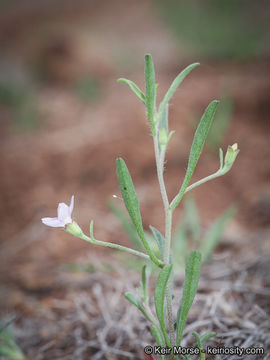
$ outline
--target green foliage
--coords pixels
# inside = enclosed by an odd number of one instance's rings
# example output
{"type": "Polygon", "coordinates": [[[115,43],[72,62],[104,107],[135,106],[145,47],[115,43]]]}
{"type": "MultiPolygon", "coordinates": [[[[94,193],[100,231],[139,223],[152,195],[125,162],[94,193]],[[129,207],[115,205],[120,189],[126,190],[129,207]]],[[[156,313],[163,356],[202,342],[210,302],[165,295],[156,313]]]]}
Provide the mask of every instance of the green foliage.
{"type": "Polygon", "coordinates": [[[215,332],[211,332],[207,333],[201,337],[199,335],[197,332],[193,332],[192,334],[195,338],[197,342],[196,341],[195,347],[198,347],[200,350],[200,359],[203,360],[205,359],[205,352],[203,347],[204,343],[205,342],[211,338],[216,336],[216,334],[215,332]]]}
{"type": "Polygon", "coordinates": [[[147,268],[145,264],[142,269],[142,274],[141,279],[143,294],[143,302],[146,304],[148,304],[149,300],[148,293],[148,285],[147,272],[147,268]]]}
{"type": "Polygon", "coordinates": [[[157,258],[153,253],[147,241],[146,240],[142,224],[142,221],[139,206],[138,198],[130,175],[127,167],[123,159],[120,158],[116,160],[116,165],[117,175],[120,187],[121,192],[124,200],[125,205],[132,220],[136,228],[138,234],[145,248],[153,262],[158,266],[162,265],[157,258]]]}
{"type": "Polygon", "coordinates": [[[175,36],[175,38],[181,47],[181,49],[185,48],[192,56],[205,57],[217,59],[246,59],[258,56],[267,52],[268,48],[269,29],[268,25],[269,3],[265,2],[258,3],[253,0],[195,0],[191,1],[187,0],[159,0],[157,3],[160,14],[165,20],[175,36]]]}
{"type": "Polygon", "coordinates": [[[145,310],[141,301],[137,299],[134,295],[128,292],[125,294],[125,298],[131,303],[139,309],[146,319],[147,319],[151,322],[152,320],[150,316],[149,316],[145,310]]]}
{"type": "Polygon", "coordinates": [[[188,166],[184,180],[178,194],[174,199],[171,206],[173,210],[176,208],[184,195],[191,178],[196,166],[206,139],[209,129],[215,113],[217,106],[219,102],[215,100],[213,100],[206,109],[202,117],[195,133],[189,156],[188,166]]]}
{"type": "Polygon", "coordinates": [[[177,338],[176,343],[178,347],[180,345],[184,328],[187,318],[190,309],[196,294],[200,275],[201,263],[201,257],[200,253],[196,251],[192,251],[187,261],[185,274],[185,278],[182,297],[181,303],[178,311],[177,318],[177,338]]]}
{"type": "Polygon", "coordinates": [[[208,148],[212,153],[216,152],[219,147],[223,144],[225,134],[228,128],[233,110],[233,99],[230,97],[225,97],[221,102],[218,108],[215,116],[215,120],[212,125],[207,138],[206,144],[208,148]]]}
{"type": "MultiPolygon", "coordinates": [[[[221,238],[228,224],[235,215],[236,213],[236,208],[232,205],[220,215],[207,230],[206,232],[202,230],[200,216],[196,204],[193,197],[189,196],[184,200],[184,213],[181,222],[177,225],[172,237],[172,255],[174,267],[177,271],[182,271],[185,266],[185,262],[190,251],[190,249],[197,249],[201,252],[203,262],[210,260],[213,252],[218,245],[221,238]]],[[[131,243],[137,250],[141,250],[142,246],[135,227],[131,221],[119,207],[114,202],[110,202],[109,205],[114,214],[123,228],[131,243]]],[[[157,257],[159,257],[164,261],[165,240],[163,235],[154,227],[150,225],[151,233],[144,231],[150,247],[157,257]],[[158,246],[158,251],[156,251],[155,242],[158,246]]],[[[137,269],[140,269],[142,265],[142,260],[134,261],[130,262],[129,260],[125,263],[130,267],[132,266],[137,269]]],[[[154,274],[155,268],[148,264],[154,274]]]]}
{"type": "Polygon", "coordinates": [[[142,102],[145,106],[146,102],[146,99],[144,94],[135,83],[131,81],[124,78],[117,79],[119,83],[123,83],[127,85],[142,102]]]}
{"type": "Polygon", "coordinates": [[[202,260],[205,261],[209,260],[214,250],[217,246],[222,234],[224,231],[229,222],[235,214],[237,209],[233,206],[231,206],[215,221],[209,229],[201,243],[199,249],[202,255],[202,260]]]}
{"type": "Polygon", "coordinates": [[[175,78],[166,94],[165,95],[159,107],[159,114],[163,114],[164,111],[171,98],[182,82],[185,78],[193,69],[199,65],[201,65],[199,63],[195,63],[188,66],[175,78]]]}
{"type": "Polygon", "coordinates": [[[0,321],[0,356],[4,356],[10,359],[17,360],[22,360],[26,359],[22,351],[16,343],[15,341],[13,332],[10,326],[6,324],[2,321],[0,321]]]}
{"type": "Polygon", "coordinates": [[[187,197],[185,200],[184,204],[185,210],[185,215],[186,223],[188,224],[192,239],[195,243],[199,243],[200,239],[201,231],[200,220],[198,210],[195,203],[194,199],[191,197],[187,197]]]}
{"type": "Polygon", "coordinates": [[[172,265],[166,265],[160,272],[159,276],[157,280],[154,297],[155,305],[156,312],[165,341],[167,346],[170,346],[170,340],[167,333],[165,322],[164,305],[166,288],[172,269],[172,265]]]}
{"type": "Polygon", "coordinates": [[[29,130],[38,126],[41,118],[37,105],[37,101],[34,90],[31,86],[17,83],[10,81],[0,81],[0,105],[8,107],[11,111],[13,122],[22,130],[29,130]]]}
{"type": "MultiPolygon", "coordinates": [[[[161,332],[159,328],[157,326],[153,325],[152,325],[150,327],[151,332],[153,336],[156,341],[157,345],[163,347],[165,346],[164,343],[163,337],[161,332]]],[[[161,355],[161,359],[163,360],[165,358],[164,355],[161,355]]]]}
{"type": "Polygon", "coordinates": [[[131,177],[127,167],[123,159],[120,158],[116,160],[116,167],[117,175],[121,191],[126,208],[136,228],[137,232],[139,236],[144,243],[145,237],[143,228],[142,223],[141,215],[139,207],[139,203],[138,199],[131,177]]]}
{"type": "Polygon", "coordinates": [[[159,249],[162,261],[163,259],[164,261],[165,244],[165,240],[162,234],[154,227],[150,225],[150,230],[151,230],[154,237],[157,242],[159,249]]]}
{"type": "Polygon", "coordinates": [[[190,248],[199,250],[202,256],[202,262],[210,260],[213,252],[217,246],[227,225],[236,213],[236,209],[234,206],[230,206],[224,213],[220,215],[208,229],[206,233],[202,230],[200,223],[201,222],[196,204],[193,198],[189,196],[184,200],[184,212],[183,219],[177,227],[173,235],[173,259],[175,270],[182,270],[190,248]]]}
{"type": "Polygon", "coordinates": [[[154,66],[151,55],[147,54],[149,55],[145,55],[145,101],[147,112],[147,117],[149,121],[152,132],[155,134],[155,126],[154,126],[156,107],[156,92],[155,75],[154,66]]]}

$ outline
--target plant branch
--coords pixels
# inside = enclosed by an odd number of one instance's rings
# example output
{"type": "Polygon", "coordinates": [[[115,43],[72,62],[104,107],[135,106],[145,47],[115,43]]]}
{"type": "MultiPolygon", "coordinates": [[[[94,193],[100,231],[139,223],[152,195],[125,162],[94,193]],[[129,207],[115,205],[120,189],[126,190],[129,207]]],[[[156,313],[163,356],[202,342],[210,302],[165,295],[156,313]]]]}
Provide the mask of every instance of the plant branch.
{"type": "Polygon", "coordinates": [[[78,236],[78,237],[95,245],[101,245],[99,246],[109,247],[118,250],[124,251],[133,255],[141,257],[147,260],[151,259],[150,258],[149,255],[145,254],[141,252],[124,246],[118,244],[107,242],[102,241],[95,239],[92,238],[92,239],[84,234],[80,236],[78,236]]]}

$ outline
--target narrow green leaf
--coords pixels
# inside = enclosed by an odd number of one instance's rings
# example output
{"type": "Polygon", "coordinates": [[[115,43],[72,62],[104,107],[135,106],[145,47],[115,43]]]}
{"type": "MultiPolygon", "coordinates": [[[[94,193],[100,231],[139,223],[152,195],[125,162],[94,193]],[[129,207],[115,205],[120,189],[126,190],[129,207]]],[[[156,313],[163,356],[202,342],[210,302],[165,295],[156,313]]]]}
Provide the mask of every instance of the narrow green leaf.
{"type": "Polygon", "coordinates": [[[145,102],[147,110],[147,117],[150,123],[150,126],[154,136],[155,134],[154,119],[155,115],[156,101],[156,92],[155,75],[154,66],[152,58],[150,54],[146,54],[148,55],[145,55],[145,84],[146,88],[145,95],[145,102]]]}
{"type": "Polygon", "coordinates": [[[172,265],[166,265],[160,272],[157,281],[154,295],[154,299],[156,312],[160,325],[165,341],[167,346],[170,346],[170,340],[167,334],[164,316],[165,316],[164,311],[165,296],[167,284],[172,270],[172,265]]]}
{"type": "Polygon", "coordinates": [[[148,319],[151,323],[152,321],[151,317],[147,314],[147,313],[143,307],[143,306],[139,300],[132,294],[128,292],[126,293],[125,294],[125,298],[131,303],[139,309],[146,319],[148,319]]]}
{"type": "Polygon", "coordinates": [[[184,180],[178,194],[174,199],[171,205],[172,209],[175,209],[181,200],[189,183],[199,158],[202,150],[213,118],[219,101],[214,100],[209,104],[204,113],[202,117],[195,133],[189,157],[188,166],[184,180]]]}
{"type": "Polygon", "coordinates": [[[159,110],[159,114],[162,115],[164,111],[166,106],[173,95],[174,93],[185,78],[193,69],[199,65],[199,63],[195,63],[188,66],[175,78],[166,94],[165,95],[163,100],[160,105],[159,110]]]}
{"type": "Polygon", "coordinates": [[[214,332],[210,332],[205,334],[201,337],[200,341],[201,339],[201,343],[203,346],[204,342],[205,342],[211,338],[216,336],[216,333],[214,332]]]}
{"type": "Polygon", "coordinates": [[[166,132],[167,135],[168,133],[168,104],[167,104],[164,109],[162,113],[161,115],[160,113],[160,121],[158,125],[160,130],[161,129],[164,128],[166,132]]]}
{"type": "Polygon", "coordinates": [[[198,333],[196,332],[192,332],[192,334],[195,338],[197,342],[194,347],[199,347],[201,350],[202,346],[202,345],[200,337],[198,333]]]}
{"type": "MultiPolygon", "coordinates": [[[[193,336],[195,337],[197,342],[195,343],[194,348],[197,347],[201,350],[201,355],[203,352],[203,348],[204,342],[205,342],[211,338],[216,336],[216,334],[215,332],[211,332],[204,334],[201,338],[197,332],[192,332],[193,336]]],[[[201,359],[205,359],[206,358],[201,356],[201,359]]]]}
{"type": "Polygon", "coordinates": [[[142,286],[144,301],[147,305],[149,301],[148,294],[147,273],[147,268],[145,264],[142,269],[142,274],[141,278],[142,286]]]}
{"type": "Polygon", "coordinates": [[[200,275],[201,261],[201,254],[197,251],[192,251],[187,261],[185,274],[185,278],[181,303],[178,311],[177,318],[177,340],[176,342],[177,346],[180,346],[181,341],[184,328],[187,318],[190,309],[197,291],[198,284],[200,275]]]}
{"type": "Polygon", "coordinates": [[[162,234],[154,227],[150,225],[150,230],[151,230],[154,237],[158,244],[161,256],[161,259],[164,260],[165,244],[165,240],[162,234]]]}
{"type": "Polygon", "coordinates": [[[158,266],[162,267],[161,263],[153,253],[145,237],[144,231],[143,229],[141,215],[139,207],[139,203],[137,195],[129,172],[127,166],[122,158],[118,158],[116,161],[116,167],[117,175],[123,199],[127,210],[141,240],[152,261],[158,266]]]}
{"type": "Polygon", "coordinates": [[[127,215],[123,211],[114,201],[110,201],[108,204],[109,207],[115,216],[117,217],[125,232],[129,238],[134,248],[141,251],[143,249],[141,241],[137,234],[136,228],[135,228],[133,223],[127,215]]]}
{"type": "Polygon", "coordinates": [[[145,96],[144,94],[135,83],[130,80],[123,78],[118,79],[119,84],[120,83],[123,83],[127,85],[143,103],[144,105],[145,103],[145,96]]]}
{"type": "Polygon", "coordinates": [[[189,229],[192,235],[192,239],[197,243],[199,242],[201,229],[200,228],[200,220],[198,211],[194,200],[193,197],[190,196],[186,198],[184,203],[185,213],[186,220],[189,227],[189,229]]]}
{"type": "Polygon", "coordinates": [[[207,233],[201,244],[200,249],[200,251],[202,255],[202,261],[207,261],[211,256],[214,250],[217,246],[222,234],[224,231],[227,225],[232,218],[235,214],[237,209],[233,206],[228,209],[216,220],[207,233]]]}
{"type": "Polygon", "coordinates": [[[15,360],[22,360],[26,359],[19,347],[14,343],[13,345],[11,344],[0,343],[0,356],[6,357],[15,360]]]}
{"type": "Polygon", "coordinates": [[[10,358],[16,360],[21,360],[25,359],[25,357],[21,350],[18,346],[15,341],[13,332],[11,326],[10,326],[2,321],[0,321],[0,356],[2,356],[10,358]]]}
{"type": "MultiPolygon", "coordinates": [[[[150,328],[152,334],[158,346],[165,347],[164,342],[162,334],[160,330],[157,326],[153,325],[151,325],[150,328]]],[[[163,355],[161,355],[161,359],[165,359],[165,356],[163,355]]]]}

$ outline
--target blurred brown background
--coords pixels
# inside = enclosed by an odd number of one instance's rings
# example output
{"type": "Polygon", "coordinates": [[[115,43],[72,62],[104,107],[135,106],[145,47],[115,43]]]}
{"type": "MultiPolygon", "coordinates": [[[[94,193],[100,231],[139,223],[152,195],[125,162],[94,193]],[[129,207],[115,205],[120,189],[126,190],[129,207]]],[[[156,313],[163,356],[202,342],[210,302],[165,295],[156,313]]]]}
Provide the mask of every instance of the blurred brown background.
{"type": "MultiPolygon", "coordinates": [[[[224,177],[202,186],[193,192],[204,226],[208,225],[232,203],[237,204],[238,212],[227,230],[234,244],[238,238],[246,239],[245,247],[249,247],[247,234],[267,234],[270,220],[270,190],[269,135],[270,95],[269,3],[249,1],[137,1],[13,1],[1,1],[0,28],[0,92],[1,162],[0,193],[1,239],[0,268],[3,287],[0,298],[3,314],[13,311],[25,312],[24,294],[43,294],[46,298],[54,289],[55,276],[64,262],[74,262],[89,252],[102,257],[107,251],[90,246],[57,229],[50,229],[41,224],[40,217],[55,216],[58,202],[69,203],[71,195],[75,195],[74,217],[87,233],[90,219],[94,219],[97,239],[128,244],[125,235],[106,204],[112,195],[120,193],[115,173],[115,160],[119,155],[125,159],[133,177],[139,198],[146,228],[151,224],[163,230],[162,208],[156,179],[152,144],[143,106],[127,88],[116,81],[119,77],[129,78],[144,88],[143,63],[145,53],[151,53],[155,62],[159,100],[177,74],[189,63],[199,61],[202,65],[187,77],[170,102],[170,128],[176,130],[168,150],[166,169],[166,179],[171,199],[183,180],[194,129],[208,103],[216,97],[229,105],[221,108],[216,117],[217,122],[199,162],[193,180],[197,180],[215,171],[219,167],[218,152],[219,145],[225,151],[227,146],[237,142],[241,151],[231,172],[224,177]]],[[[176,213],[175,225],[181,216],[181,209],[176,213]]],[[[269,245],[262,244],[262,251],[269,250],[269,245]]]]}

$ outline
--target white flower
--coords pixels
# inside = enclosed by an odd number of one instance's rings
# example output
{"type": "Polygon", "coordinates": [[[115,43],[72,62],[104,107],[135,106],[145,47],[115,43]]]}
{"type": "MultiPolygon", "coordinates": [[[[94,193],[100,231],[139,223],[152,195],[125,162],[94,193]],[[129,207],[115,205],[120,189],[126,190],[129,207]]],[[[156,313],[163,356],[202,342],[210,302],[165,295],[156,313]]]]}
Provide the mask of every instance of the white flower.
{"type": "Polygon", "coordinates": [[[68,224],[72,224],[73,221],[71,217],[74,205],[74,194],[71,198],[71,201],[69,206],[64,203],[59,203],[57,213],[57,217],[51,218],[50,217],[42,218],[41,221],[46,225],[52,227],[64,227],[68,224]]]}

